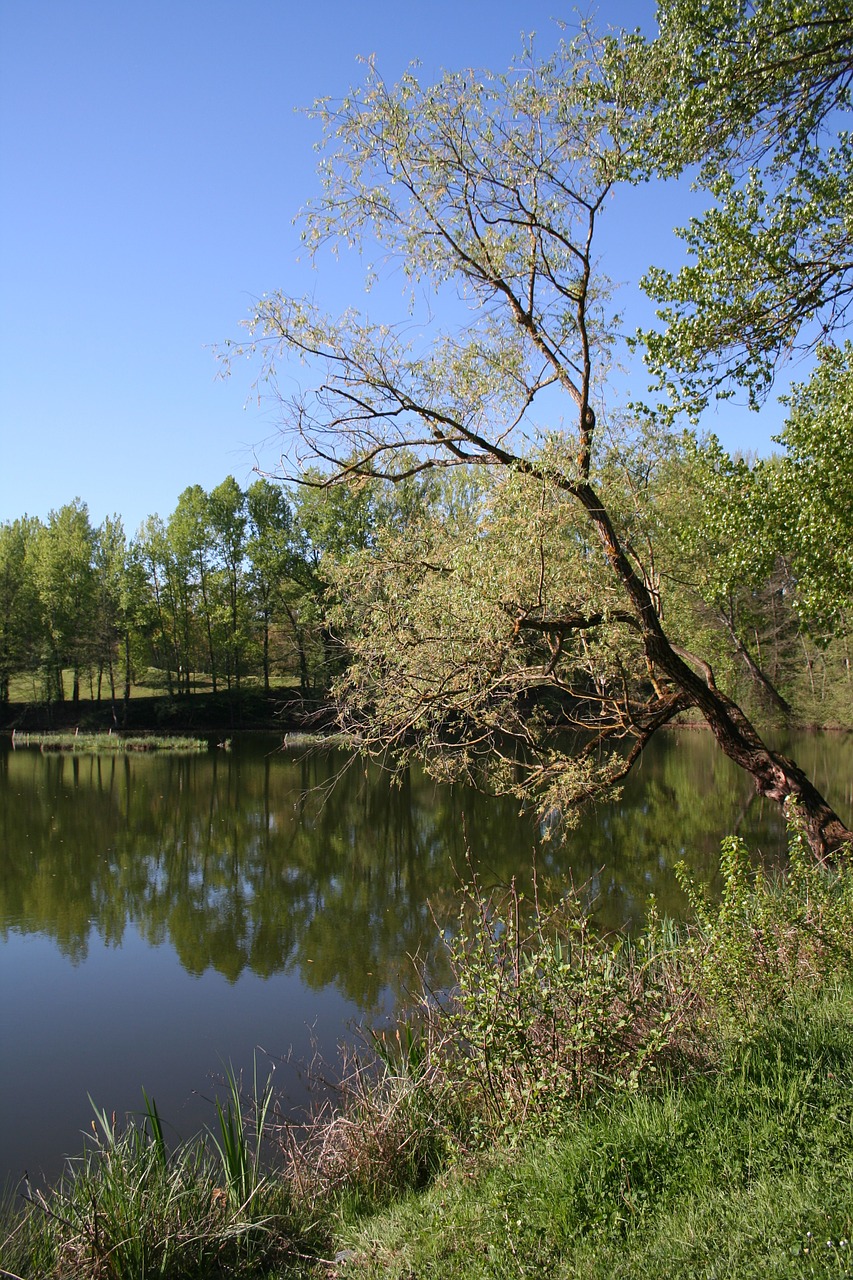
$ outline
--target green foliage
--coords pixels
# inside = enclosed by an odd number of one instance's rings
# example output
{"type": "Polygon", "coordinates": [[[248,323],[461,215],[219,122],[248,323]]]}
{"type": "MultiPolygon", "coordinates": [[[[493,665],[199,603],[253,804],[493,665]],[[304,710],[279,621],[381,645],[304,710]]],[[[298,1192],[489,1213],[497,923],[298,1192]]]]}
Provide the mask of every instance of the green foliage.
{"type": "MultiPolygon", "coordinates": [[[[283,678],[298,677],[303,691],[326,688],[341,651],[332,641],[323,615],[329,587],[321,564],[363,545],[376,520],[399,521],[403,505],[371,491],[351,499],[341,492],[312,489],[303,497],[267,480],[257,480],[245,493],[231,476],[208,493],[199,484],[185,488],[167,522],[152,515],[129,541],[118,517],[107,518],[98,530],[91,527],[85,505],[77,501],[52,514],[47,525],[25,519],[0,526],[0,703],[9,701],[10,682],[24,673],[48,702],[66,697],[64,672],[70,671],[72,697],[79,698],[82,681],[88,676],[90,696],[100,701],[106,692],[114,706],[119,698],[126,706],[137,672],[152,667],[169,695],[190,693],[200,680],[217,690],[237,688],[247,677],[261,677],[266,691],[283,678]]],[[[410,485],[406,489],[410,517],[423,489],[410,485]]]]}
{"type": "Polygon", "coordinates": [[[689,900],[692,922],[678,929],[652,909],[645,929],[635,939],[603,935],[593,927],[584,893],[570,888],[546,911],[537,899],[528,905],[513,885],[503,899],[483,896],[475,879],[464,898],[457,929],[447,942],[454,981],[450,998],[440,1013],[427,1003],[430,1062],[439,1061],[452,1090],[462,1090],[472,1133],[491,1143],[498,1134],[555,1131],[582,1107],[620,1089],[634,1090],[690,1075],[698,1066],[719,1067],[721,1047],[731,1040],[755,1038],[771,1015],[807,1000],[853,973],[853,874],[846,866],[834,872],[817,865],[796,822],[792,825],[787,875],[773,879],[753,870],[744,844],[734,837],[722,842],[722,894],[717,902],[698,889],[681,866],[677,874],[689,900]],[[444,1036],[435,1030],[444,1020],[444,1036]]]}
{"type": "Polygon", "coordinates": [[[33,570],[33,555],[38,522],[24,518],[0,525],[0,706],[9,700],[10,681],[16,674],[36,666],[39,645],[43,632],[43,618],[33,570]]]}
{"type": "Polygon", "coordinates": [[[502,902],[483,898],[475,884],[462,907],[458,930],[448,944],[455,983],[447,1015],[450,1028],[448,1070],[464,1084],[472,1111],[490,1139],[498,1132],[559,1125],[586,1100],[615,1087],[635,1088],[659,1078],[664,1063],[671,1065],[690,1048],[689,1019],[693,999],[668,969],[665,949],[651,946],[648,939],[635,946],[625,936],[597,937],[582,893],[570,888],[555,907],[543,912],[536,903],[532,912],[513,887],[502,902]]]}
{"type": "Polygon", "coordinates": [[[61,673],[65,666],[72,666],[74,674],[73,699],[78,701],[80,672],[90,652],[94,634],[95,584],[93,561],[96,537],[85,503],[78,499],[51,513],[45,526],[39,526],[33,549],[33,575],[45,624],[46,653],[45,678],[47,697],[62,701],[64,696],[61,673]]]}
{"type": "Polygon", "coordinates": [[[133,752],[164,751],[175,753],[195,753],[208,751],[207,739],[178,736],[147,735],[141,736],[107,733],[23,733],[13,730],[12,741],[15,750],[35,745],[42,751],[62,751],[91,754],[133,752]]]}
{"type": "Polygon", "coordinates": [[[853,155],[845,118],[850,106],[850,65],[853,31],[848,5],[839,0],[662,0],[658,13],[661,33],[640,59],[651,91],[639,159],[640,173],[680,174],[689,166],[700,165],[694,186],[707,196],[710,208],[679,232],[691,259],[678,273],[656,268],[645,276],[645,288],[659,305],[662,327],[643,335],[650,367],[669,398],[664,413],[684,408],[697,415],[712,397],[730,397],[733,385],[744,386],[754,407],[767,394],[780,361],[795,347],[810,348],[842,325],[849,301],[851,249],[850,197],[853,155]]]}
{"type": "Polygon", "coordinates": [[[453,512],[440,500],[413,524],[381,528],[371,551],[352,556],[332,570],[336,602],[332,623],[348,638],[349,663],[336,688],[344,723],[365,751],[384,756],[390,744],[400,764],[416,757],[438,779],[462,779],[510,795],[543,812],[558,806],[569,822],[576,807],[593,790],[615,785],[628,769],[626,753],[594,748],[595,734],[620,736],[626,721],[641,722],[648,690],[648,666],[605,559],[582,514],[568,496],[540,479],[512,470],[497,477],[473,473],[465,506],[453,512]]]}
{"type": "Polygon", "coordinates": [[[794,387],[788,402],[788,417],[779,440],[786,452],[780,464],[767,474],[771,502],[765,503],[765,511],[775,516],[776,535],[786,546],[792,561],[796,609],[819,631],[843,631],[845,615],[853,602],[853,572],[848,552],[853,536],[853,344],[848,342],[839,347],[822,347],[815,370],[807,382],[794,387]]]}
{"type": "Polygon", "coordinates": [[[698,926],[691,942],[700,965],[700,987],[714,1009],[739,1026],[749,1026],[772,1008],[848,975],[853,967],[853,875],[846,865],[837,872],[829,872],[814,860],[795,818],[790,830],[789,863],[784,881],[768,878],[760,868],[753,870],[746,845],[734,836],[723,841],[721,865],[723,881],[722,899],[716,904],[699,891],[681,863],[676,871],[698,926]]]}
{"type": "MultiPolygon", "coordinates": [[[[458,995],[444,1014],[450,1031],[438,1049],[455,1088],[463,1090],[468,1138],[476,1136],[490,1155],[463,1162],[428,1191],[376,1217],[351,1219],[352,1275],[402,1277],[435,1269],[450,1277],[502,1275],[636,1277],[846,1276],[853,1225],[848,1192],[853,1160],[849,1123],[853,1029],[853,877],[847,867],[833,874],[816,867],[794,826],[789,875],[778,882],[752,872],[741,842],[726,840],[722,850],[723,895],[716,904],[687,883],[696,924],[682,935],[653,914],[647,930],[635,944],[634,965],[664,979],[668,1010],[678,1009],[682,1026],[665,1032],[682,1052],[667,1057],[667,1071],[624,1074],[628,1060],[613,1050],[623,999],[618,987],[627,949],[593,938],[572,907],[570,954],[540,914],[524,936],[519,926],[522,903],[514,895],[499,916],[475,892],[473,921],[452,940],[458,995]],[[572,1001],[575,1015],[528,1076],[533,1051],[541,1051],[537,1020],[572,1001]],[[588,1036],[587,1089],[568,1094],[558,1072],[572,1064],[572,1045],[588,1036]],[[607,1049],[611,1054],[598,1073],[595,1054],[607,1049]]],[[[636,1036],[634,1066],[642,1068],[642,1034],[636,1036]]]]}

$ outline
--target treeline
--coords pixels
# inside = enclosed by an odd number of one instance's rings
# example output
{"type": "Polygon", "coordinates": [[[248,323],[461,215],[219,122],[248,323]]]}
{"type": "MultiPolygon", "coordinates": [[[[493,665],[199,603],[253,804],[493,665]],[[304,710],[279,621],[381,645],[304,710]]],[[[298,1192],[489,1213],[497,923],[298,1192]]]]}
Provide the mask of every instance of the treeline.
{"type": "MultiPolygon", "coordinates": [[[[464,543],[471,534],[491,551],[469,569],[478,579],[478,594],[506,595],[515,563],[521,576],[539,552],[506,517],[506,481],[485,467],[468,475],[418,472],[414,466],[404,479],[347,486],[285,485],[260,478],[243,490],[231,476],[208,492],[196,484],[186,489],[166,521],[154,514],[130,537],[117,515],[94,527],[85,503],[78,499],[51,513],[46,522],[25,516],[0,525],[0,701],[62,702],[69,697],[127,702],[133,685],[155,686],[176,699],[200,688],[217,692],[249,683],[266,691],[286,681],[306,694],[323,695],[346,664],[354,595],[373,608],[404,598],[411,573],[448,573],[447,564],[429,563],[441,539],[464,543]],[[488,563],[503,565],[493,585],[489,585],[488,563]]],[[[753,711],[805,723],[853,723],[853,676],[850,665],[850,629],[842,601],[814,595],[815,574],[803,571],[808,547],[786,521],[783,494],[791,456],[754,464],[729,458],[713,437],[701,443],[688,433],[680,439],[621,441],[618,485],[611,451],[597,459],[621,492],[621,523],[638,549],[655,543],[655,554],[646,569],[664,615],[687,651],[704,654],[721,685],[753,711]]],[[[578,550],[567,537],[562,555],[567,575],[578,550]]],[[[460,592],[471,588],[457,565],[460,592]]],[[[549,547],[549,574],[554,573],[555,547],[549,547]]]]}
{"type": "Polygon", "coordinates": [[[62,701],[68,697],[66,672],[71,672],[71,698],[128,700],[133,683],[159,686],[172,697],[190,693],[202,683],[213,691],[236,688],[249,679],[269,690],[273,680],[290,676],[307,692],[325,688],[335,657],[335,645],[322,619],[325,589],[320,566],[325,553],[367,544],[373,503],[365,495],[301,488],[294,492],[261,478],[244,490],[230,476],[208,493],[198,484],[185,489],[167,520],[151,515],[134,536],[128,536],[118,515],[93,526],[86,504],[78,499],[51,513],[46,522],[25,516],[0,525],[0,702],[8,703],[16,675],[25,700],[62,701]]]}

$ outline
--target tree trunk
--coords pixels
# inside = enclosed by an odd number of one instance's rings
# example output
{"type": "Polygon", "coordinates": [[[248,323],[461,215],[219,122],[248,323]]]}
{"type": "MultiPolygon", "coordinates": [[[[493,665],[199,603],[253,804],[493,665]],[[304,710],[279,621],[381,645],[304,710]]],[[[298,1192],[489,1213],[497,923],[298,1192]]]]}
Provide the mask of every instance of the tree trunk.
{"type": "Polygon", "coordinates": [[[264,691],[267,696],[270,692],[270,672],[269,649],[269,636],[270,630],[268,617],[264,615],[263,632],[262,661],[263,668],[264,691]]]}
{"type": "Polygon", "coordinates": [[[130,698],[131,694],[131,667],[130,644],[130,633],[129,629],[125,629],[124,636],[124,680],[122,704],[122,726],[126,725],[130,698]]]}
{"type": "Polygon", "coordinates": [[[812,852],[822,862],[831,861],[833,854],[843,846],[853,844],[853,835],[817,789],[793,760],[768,748],[740,708],[714,685],[712,676],[702,681],[668,645],[674,664],[661,654],[658,665],[686,692],[705,719],[724,753],[752,776],[757,794],[779,803],[787,819],[796,818],[801,821],[812,852]]]}
{"type": "Polygon", "coordinates": [[[703,675],[696,673],[664,633],[653,599],[622,549],[608,513],[589,484],[568,486],[586,510],[598,533],[609,562],[631,601],[649,662],[675,685],[704,717],[724,753],[752,776],[757,793],[780,804],[787,818],[798,817],[813,853],[820,862],[829,862],[840,848],[853,844],[853,835],[794,761],[769,749],[741,709],[716,687],[709,665],[699,662],[703,675]]]}

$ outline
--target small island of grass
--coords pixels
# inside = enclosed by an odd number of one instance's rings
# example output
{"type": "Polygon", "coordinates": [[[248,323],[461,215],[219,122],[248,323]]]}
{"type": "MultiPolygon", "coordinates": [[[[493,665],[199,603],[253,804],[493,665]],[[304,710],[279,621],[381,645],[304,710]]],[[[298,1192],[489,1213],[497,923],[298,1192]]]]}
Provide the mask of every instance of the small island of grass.
{"type": "Polygon", "coordinates": [[[13,750],[23,747],[38,747],[42,752],[111,753],[162,751],[173,753],[195,753],[207,751],[208,743],[205,739],[178,735],[124,735],[110,732],[104,733],[57,732],[49,733],[23,733],[15,730],[12,735],[13,750]]]}

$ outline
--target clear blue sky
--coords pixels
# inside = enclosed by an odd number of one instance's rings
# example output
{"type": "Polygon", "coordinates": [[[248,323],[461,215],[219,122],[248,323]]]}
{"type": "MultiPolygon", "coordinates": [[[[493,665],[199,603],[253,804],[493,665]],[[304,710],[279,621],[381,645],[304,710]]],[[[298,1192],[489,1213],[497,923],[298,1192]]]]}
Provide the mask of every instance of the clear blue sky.
{"type": "MultiPolygon", "coordinates": [[[[385,79],[394,80],[412,59],[421,59],[424,78],[464,64],[505,68],[519,47],[520,32],[535,30],[543,53],[559,38],[554,16],[570,21],[573,13],[547,0],[320,0],[314,3],[273,0],[0,0],[0,521],[27,513],[41,517],[77,496],[88,502],[94,523],[118,512],[130,533],[147,514],[169,515],[182,488],[197,482],[209,489],[231,472],[242,485],[252,479],[253,449],[267,466],[275,462],[272,407],[249,403],[251,373],[243,366],[227,383],[218,379],[212,345],[236,335],[253,299],[265,291],[311,292],[330,312],[357,303],[349,270],[312,272],[301,262],[292,216],[315,189],[317,126],[297,110],[323,95],[340,96],[361,77],[357,57],[374,53],[385,79]]],[[[616,236],[608,271],[630,289],[651,259],[664,262],[678,251],[669,234],[680,210],[671,193],[646,189],[616,236]]],[[[760,419],[722,416],[710,424],[730,448],[768,449],[779,411],[760,419]]],[[[652,26],[653,0],[601,0],[599,22],[652,26]]]]}

